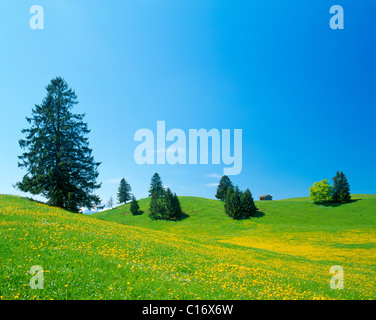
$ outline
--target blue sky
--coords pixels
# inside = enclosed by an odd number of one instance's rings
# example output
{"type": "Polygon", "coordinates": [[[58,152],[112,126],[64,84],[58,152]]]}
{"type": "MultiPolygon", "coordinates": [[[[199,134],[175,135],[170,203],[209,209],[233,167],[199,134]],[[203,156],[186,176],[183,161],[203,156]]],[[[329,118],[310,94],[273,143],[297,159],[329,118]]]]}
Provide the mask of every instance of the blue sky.
{"type": "Polygon", "coordinates": [[[352,193],[376,193],[375,107],[376,103],[375,21],[376,5],[375,1],[306,1],[142,0],[114,1],[52,0],[35,2],[44,8],[45,30],[33,30],[29,27],[31,0],[2,1],[2,14],[0,20],[0,112],[0,193],[24,195],[11,186],[26,173],[17,167],[17,157],[21,152],[17,142],[22,136],[21,129],[27,127],[25,117],[30,115],[33,105],[41,102],[46,93],[45,87],[53,77],[62,76],[76,92],[80,103],[74,112],[85,113],[91,132],[89,137],[96,161],[102,161],[99,178],[103,183],[98,193],[104,201],[115,195],[121,177],[126,177],[138,199],[146,196],[151,176],[157,171],[165,184],[178,194],[214,198],[218,178],[223,172],[224,165],[137,165],[132,154],[139,143],[133,140],[134,133],[143,127],[156,132],[157,120],[165,121],[167,130],[178,128],[188,133],[188,129],[243,129],[243,168],[241,174],[230,178],[242,189],[249,188],[255,197],[269,193],[277,199],[309,195],[308,189],[315,181],[332,178],[337,170],[342,170],[348,176],[352,193]],[[345,13],[345,30],[332,30],[329,26],[329,7],[336,4],[342,5],[345,13]]]}

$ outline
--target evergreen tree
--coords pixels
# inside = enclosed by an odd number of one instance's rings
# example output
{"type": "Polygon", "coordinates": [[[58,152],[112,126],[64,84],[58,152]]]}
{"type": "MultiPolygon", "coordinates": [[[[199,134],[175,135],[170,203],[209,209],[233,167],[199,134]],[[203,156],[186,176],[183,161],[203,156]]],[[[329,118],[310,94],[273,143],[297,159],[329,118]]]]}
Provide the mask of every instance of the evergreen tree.
{"type": "Polygon", "coordinates": [[[337,203],[346,203],[350,201],[351,199],[350,191],[350,187],[347,179],[345,175],[342,171],[340,172],[337,171],[335,177],[333,177],[333,183],[334,181],[333,188],[333,201],[337,203]]]}
{"type": "Polygon", "coordinates": [[[149,215],[152,220],[156,220],[165,219],[166,215],[166,208],[164,198],[164,191],[161,192],[163,193],[160,193],[154,192],[151,197],[150,205],[149,210],[149,215]]]}
{"type": "Polygon", "coordinates": [[[236,186],[232,194],[231,193],[230,201],[231,207],[230,216],[234,219],[238,219],[242,218],[242,210],[240,198],[241,197],[241,193],[238,187],[236,186]]]}
{"type": "Polygon", "coordinates": [[[151,186],[149,191],[149,195],[151,195],[151,198],[149,210],[149,215],[151,219],[156,220],[171,220],[176,219],[180,217],[182,213],[181,206],[178,198],[175,193],[174,195],[170,188],[164,189],[162,183],[160,176],[156,173],[153,177],[151,182],[151,186]]]}
{"type": "Polygon", "coordinates": [[[233,188],[233,185],[229,177],[225,175],[220,179],[220,180],[219,184],[217,188],[217,192],[215,196],[218,199],[222,201],[225,201],[226,196],[228,188],[233,188]]]}
{"type": "Polygon", "coordinates": [[[174,193],[173,198],[173,205],[175,214],[175,218],[177,218],[181,217],[183,213],[182,210],[180,202],[176,194],[177,193],[174,193]]]}
{"type": "Polygon", "coordinates": [[[149,196],[151,196],[150,208],[149,213],[150,218],[154,220],[165,219],[166,219],[165,191],[163,187],[162,181],[158,173],[155,173],[152,178],[151,180],[149,192],[149,196]]]}
{"type": "Polygon", "coordinates": [[[225,211],[228,216],[231,216],[231,200],[230,202],[231,196],[234,190],[232,189],[234,188],[228,188],[226,192],[225,202],[224,207],[225,211]]]}
{"type": "Polygon", "coordinates": [[[176,215],[174,203],[174,196],[170,189],[171,188],[167,188],[165,192],[164,201],[165,209],[164,213],[165,215],[161,218],[165,220],[169,220],[177,217],[176,216],[176,215]]]}
{"type": "Polygon", "coordinates": [[[84,114],[73,114],[71,110],[78,102],[75,93],[62,78],[58,77],[51,80],[50,84],[46,88],[47,94],[42,103],[32,108],[32,116],[26,119],[31,126],[27,129],[23,129],[22,133],[26,134],[26,138],[19,141],[20,147],[26,151],[19,157],[19,167],[25,168],[27,172],[21,181],[16,184],[17,188],[24,192],[29,192],[35,195],[41,195],[48,199],[48,204],[66,209],[77,213],[80,207],[86,207],[91,208],[100,203],[99,197],[92,192],[101,186],[96,181],[98,174],[97,168],[101,164],[94,161],[87,136],[90,131],[87,124],[83,122],[84,114]]]}
{"type": "Polygon", "coordinates": [[[242,209],[241,210],[244,215],[243,218],[252,216],[256,213],[257,209],[253,198],[251,193],[249,189],[245,189],[247,190],[242,194],[240,198],[241,206],[242,209]]]}
{"type": "Polygon", "coordinates": [[[132,189],[128,182],[124,179],[126,178],[122,178],[119,185],[117,197],[119,203],[125,203],[133,198],[131,193],[132,189]]]}
{"type": "Polygon", "coordinates": [[[164,190],[163,186],[162,181],[158,173],[155,173],[152,178],[151,180],[149,192],[149,196],[153,196],[154,193],[161,195],[163,194],[164,190]]]}
{"type": "Polygon", "coordinates": [[[132,200],[130,206],[130,210],[134,216],[135,215],[138,213],[139,209],[140,208],[138,203],[134,195],[132,195],[132,200]]]}
{"type": "Polygon", "coordinates": [[[241,193],[238,187],[236,185],[235,189],[229,188],[227,191],[225,201],[225,211],[228,216],[234,219],[238,219],[242,218],[242,208],[240,198],[241,197],[241,193]]]}
{"type": "Polygon", "coordinates": [[[230,217],[234,219],[243,219],[251,216],[255,214],[257,210],[251,193],[248,188],[245,192],[239,190],[237,186],[234,188],[228,188],[225,199],[225,204],[224,206],[226,214],[230,217]]]}

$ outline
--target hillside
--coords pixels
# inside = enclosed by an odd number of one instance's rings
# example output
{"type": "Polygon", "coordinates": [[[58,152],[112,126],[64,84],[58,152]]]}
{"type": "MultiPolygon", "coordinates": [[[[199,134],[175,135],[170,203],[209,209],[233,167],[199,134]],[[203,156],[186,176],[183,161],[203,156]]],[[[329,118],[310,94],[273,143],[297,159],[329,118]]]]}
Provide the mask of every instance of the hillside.
{"type": "Polygon", "coordinates": [[[376,215],[374,211],[376,207],[376,195],[352,195],[352,202],[341,206],[321,206],[313,204],[308,198],[298,198],[274,201],[254,201],[259,209],[257,215],[253,218],[240,221],[235,221],[227,217],[224,211],[224,203],[220,201],[194,197],[179,197],[185,217],[179,222],[151,221],[148,215],[149,210],[150,198],[139,200],[140,210],[144,213],[134,216],[130,213],[130,204],[122,205],[114,209],[92,214],[91,217],[128,225],[143,227],[152,229],[198,236],[206,236],[212,238],[223,238],[248,234],[253,234],[261,229],[263,233],[267,227],[272,232],[312,231],[323,230],[331,231],[350,230],[356,228],[362,228],[376,227],[376,215]]]}
{"type": "Polygon", "coordinates": [[[147,215],[148,199],[139,200],[143,215],[132,216],[127,205],[108,211],[90,216],[70,213],[18,197],[0,195],[0,267],[4,280],[0,283],[1,299],[376,299],[376,272],[374,263],[376,255],[376,216],[373,211],[376,206],[376,195],[354,195],[355,202],[337,207],[317,206],[306,200],[294,199],[257,203],[260,210],[258,217],[242,221],[232,221],[223,213],[223,202],[191,197],[180,197],[183,210],[188,217],[178,222],[151,221],[147,215]],[[339,264],[345,269],[345,290],[333,290],[329,288],[330,267],[339,264]],[[32,290],[28,285],[31,276],[28,271],[34,265],[43,266],[45,279],[43,290],[32,290]]]}

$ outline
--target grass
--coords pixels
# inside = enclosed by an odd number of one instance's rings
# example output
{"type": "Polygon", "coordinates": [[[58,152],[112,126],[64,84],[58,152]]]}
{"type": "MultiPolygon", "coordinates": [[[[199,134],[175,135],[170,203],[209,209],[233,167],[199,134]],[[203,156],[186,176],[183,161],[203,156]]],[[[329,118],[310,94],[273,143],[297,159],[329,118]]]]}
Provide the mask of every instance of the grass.
{"type": "Polygon", "coordinates": [[[180,221],[151,221],[148,216],[149,198],[138,201],[143,214],[134,216],[130,213],[128,204],[117,208],[88,216],[73,214],[19,197],[0,195],[0,241],[1,299],[347,299],[376,299],[376,268],[374,263],[376,256],[376,195],[353,195],[354,202],[339,206],[317,206],[305,198],[257,202],[260,211],[256,217],[241,221],[233,221],[226,216],[221,202],[202,198],[184,197],[179,198],[186,217],[180,221]],[[329,281],[332,276],[329,271],[332,265],[342,265],[345,276],[345,290],[330,290],[329,281]],[[35,264],[44,268],[44,289],[31,289],[28,284],[31,277],[29,270],[35,264]]]}

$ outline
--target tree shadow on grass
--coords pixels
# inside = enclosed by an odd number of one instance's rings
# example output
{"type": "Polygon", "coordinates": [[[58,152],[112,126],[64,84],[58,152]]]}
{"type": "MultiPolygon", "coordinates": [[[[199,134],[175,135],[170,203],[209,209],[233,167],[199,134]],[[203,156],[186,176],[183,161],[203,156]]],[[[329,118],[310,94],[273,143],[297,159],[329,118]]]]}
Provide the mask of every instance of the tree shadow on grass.
{"type": "Polygon", "coordinates": [[[362,200],[363,199],[351,199],[349,202],[345,203],[330,202],[320,203],[313,203],[318,206],[331,207],[337,207],[342,206],[362,200]]]}
{"type": "Polygon", "coordinates": [[[263,211],[257,210],[257,211],[254,215],[250,217],[251,219],[254,218],[261,218],[265,216],[265,213],[263,211]]]}
{"type": "Polygon", "coordinates": [[[142,210],[138,210],[137,213],[133,214],[131,213],[133,212],[129,212],[134,216],[136,216],[144,214],[144,211],[142,210]]]}
{"type": "Polygon", "coordinates": [[[182,213],[178,218],[177,218],[171,221],[182,221],[190,217],[189,215],[183,212],[182,213]]]}
{"type": "Polygon", "coordinates": [[[256,213],[254,215],[242,218],[236,219],[237,220],[251,220],[255,218],[261,218],[265,216],[265,213],[259,209],[257,209],[256,213]]]}

